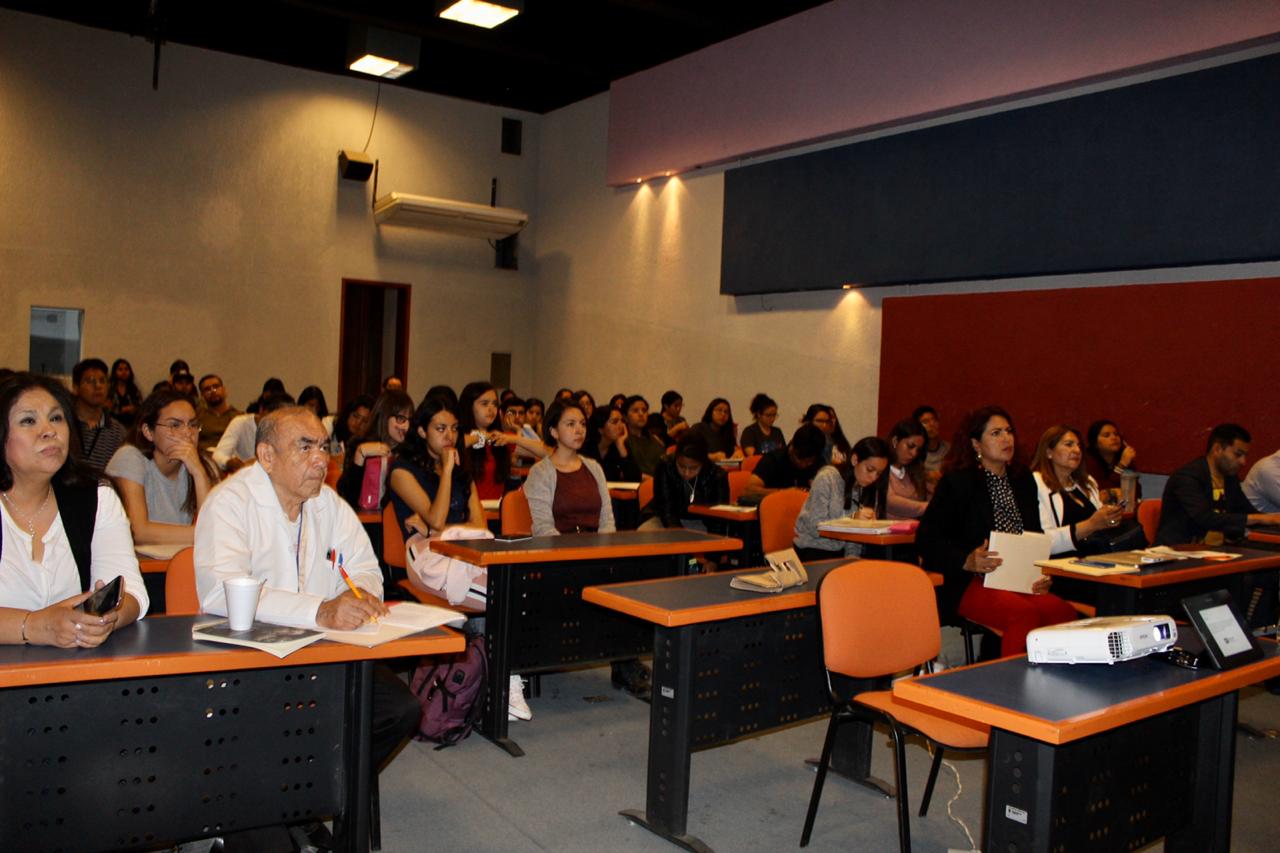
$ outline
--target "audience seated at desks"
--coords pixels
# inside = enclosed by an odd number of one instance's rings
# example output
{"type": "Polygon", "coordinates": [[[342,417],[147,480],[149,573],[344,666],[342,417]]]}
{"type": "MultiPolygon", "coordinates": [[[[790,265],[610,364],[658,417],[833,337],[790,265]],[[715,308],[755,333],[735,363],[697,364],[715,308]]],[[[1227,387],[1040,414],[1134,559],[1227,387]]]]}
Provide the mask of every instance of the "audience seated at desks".
{"type": "Polygon", "coordinates": [[[729,459],[742,459],[742,450],[737,446],[736,427],[733,418],[730,403],[725,398],[716,397],[709,403],[700,422],[692,426],[689,431],[702,437],[707,444],[709,457],[713,463],[729,459]]]}
{"type": "Polygon", "coordinates": [[[657,462],[665,455],[666,447],[661,440],[653,435],[648,425],[649,415],[649,407],[646,399],[639,395],[633,395],[626,398],[623,410],[628,430],[627,446],[629,454],[643,474],[652,476],[656,468],[657,462]]]}
{"type": "Polygon", "coordinates": [[[1002,656],[1025,652],[1025,636],[1033,628],[1075,620],[1075,612],[1071,605],[1048,592],[1052,579],[1042,575],[1028,594],[985,587],[981,576],[1001,565],[1000,555],[988,548],[991,530],[1020,534],[1026,531],[1042,532],[1035,478],[1016,460],[1014,426],[1008,412],[990,405],[969,414],[958,432],[942,477],[917,531],[916,542],[926,570],[943,573],[944,584],[940,591],[940,610],[944,623],[956,614],[1002,632],[1002,656]]]}
{"type": "Polygon", "coordinates": [[[936,411],[931,405],[921,405],[914,410],[911,417],[925,429],[926,441],[922,454],[924,467],[931,483],[936,483],[941,474],[943,461],[949,453],[951,444],[942,437],[941,423],[936,411]]]}
{"type": "Polygon", "coordinates": [[[861,544],[825,538],[820,535],[819,524],[833,519],[851,517],[873,519],[877,517],[877,506],[884,494],[877,485],[889,464],[890,450],[888,443],[876,436],[862,438],[852,447],[848,458],[835,465],[824,466],[814,478],[807,498],[795,523],[794,534],[795,549],[802,560],[825,559],[839,555],[856,556],[862,552],[861,544]]]}
{"type": "MultiPolygon", "coordinates": [[[[1089,426],[1086,436],[1085,464],[1088,471],[1097,484],[1100,496],[1105,503],[1118,503],[1121,498],[1121,478],[1127,473],[1136,473],[1133,463],[1137,452],[1125,442],[1114,421],[1103,419],[1094,422],[1089,426]]],[[[1131,511],[1137,507],[1126,507],[1131,511]]]]}
{"type": "MultiPolygon", "coordinates": [[[[1121,523],[1123,510],[1117,504],[1103,505],[1095,480],[1088,474],[1078,432],[1068,426],[1054,425],[1042,435],[1031,464],[1036,484],[1041,527],[1051,538],[1051,554],[1055,556],[1069,556],[1081,551],[1090,537],[1114,528],[1121,523]]],[[[1096,553],[1107,548],[1090,551],[1096,553]]]]}
{"type": "Polygon", "coordinates": [[[370,413],[370,422],[364,434],[347,442],[343,467],[336,489],[345,501],[353,507],[359,506],[367,458],[375,457],[389,457],[405,439],[414,410],[411,398],[402,391],[388,390],[379,395],[370,413]]]}
{"type": "Polygon", "coordinates": [[[220,376],[211,373],[201,377],[198,386],[202,405],[198,408],[197,415],[200,421],[201,429],[199,445],[201,450],[211,453],[218,445],[232,421],[244,413],[230,404],[226,388],[220,376]]]}
{"type": "Polygon", "coordinates": [[[822,453],[827,438],[817,425],[805,424],[796,431],[788,445],[763,456],[744,488],[740,502],[757,502],[767,494],[786,488],[807,488],[822,465],[822,453]]]}
{"type": "Polygon", "coordinates": [[[931,491],[923,461],[923,448],[927,439],[925,431],[918,421],[909,418],[898,422],[890,432],[889,443],[891,454],[891,463],[886,476],[886,519],[905,519],[918,518],[927,507],[931,491]]]}
{"type": "Polygon", "coordinates": [[[778,405],[768,394],[757,393],[750,402],[749,409],[754,421],[742,431],[739,442],[744,456],[761,455],[786,446],[786,437],[782,430],[774,425],[778,415],[778,405]]]}
{"type": "Polygon", "coordinates": [[[0,642],[77,648],[99,646],[114,632],[144,616],[149,604],[129,532],[129,522],[113,489],[97,483],[97,475],[80,462],[75,405],[69,392],[58,381],[18,372],[0,382],[0,524],[0,642]],[[117,607],[101,617],[74,610],[97,589],[119,576],[123,579],[123,594],[117,607]]]}
{"type": "Polygon", "coordinates": [[[688,430],[677,443],[674,454],[661,460],[655,468],[653,499],[643,511],[645,519],[639,529],[656,529],[686,527],[705,530],[705,519],[688,512],[689,505],[714,505],[727,503],[729,498],[728,474],[709,459],[705,442],[702,437],[688,430]]]}
{"type": "Polygon", "coordinates": [[[226,473],[233,473],[255,460],[254,452],[258,421],[267,414],[282,407],[295,405],[293,398],[285,392],[269,392],[254,403],[257,407],[256,412],[238,416],[231,421],[212,454],[213,462],[226,473]]]}
{"type": "Polygon", "coordinates": [[[814,403],[808,407],[801,420],[801,425],[814,425],[824,434],[824,446],[822,457],[824,464],[836,464],[846,458],[850,449],[850,445],[841,428],[834,407],[821,403],[814,403]]]}
{"type": "Polygon", "coordinates": [[[124,427],[106,411],[108,384],[107,364],[100,359],[91,358],[80,361],[73,368],[72,379],[75,413],[79,425],[80,459],[95,475],[100,475],[115,452],[125,440],[126,434],[124,427]]]}
{"type": "Polygon", "coordinates": [[[126,428],[130,427],[134,422],[137,410],[143,399],[135,380],[134,372],[129,361],[123,358],[117,358],[113,363],[111,368],[106,410],[126,428]]]}
{"type": "Polygon", "coordinates": [[[144,401],[127,441],[114,455],[105,470],[122,498],[136,545],[169,544],[193,544],[194,518],[218,479],[216,468],[198,448],[200,426],[194,408],[186,396],[172,389],[165,389],[153,394],[144,401]]]}

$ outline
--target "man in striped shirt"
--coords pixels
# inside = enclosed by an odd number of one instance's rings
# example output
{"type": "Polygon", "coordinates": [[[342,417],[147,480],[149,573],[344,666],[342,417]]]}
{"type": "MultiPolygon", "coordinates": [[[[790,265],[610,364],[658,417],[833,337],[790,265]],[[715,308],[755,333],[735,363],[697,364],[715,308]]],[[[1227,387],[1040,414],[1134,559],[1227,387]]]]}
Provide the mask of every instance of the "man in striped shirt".
{"type": "Polygon", "coordinates": [[[126,439],[125,428],[105,411],[108,389],[108,369],[105,362],[96,358],[88,358],[81,361],[74,366],[72,375],[76,414],[80,427],[82,447],[81,458],[99,477],[115,452],[126,439]]]}

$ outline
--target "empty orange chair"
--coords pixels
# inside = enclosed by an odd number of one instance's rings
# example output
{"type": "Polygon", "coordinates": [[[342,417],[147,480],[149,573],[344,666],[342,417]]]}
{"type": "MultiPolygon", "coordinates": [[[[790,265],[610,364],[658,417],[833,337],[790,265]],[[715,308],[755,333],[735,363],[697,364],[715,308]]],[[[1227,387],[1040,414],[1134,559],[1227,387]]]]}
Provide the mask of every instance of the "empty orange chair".
{"type": "Polygon", "coordinates": [[[330,457],[328,464],[326,475],[325,482],[330,488],[336,488],[337,483],[341,475],[343,461],[341,457],[330,457]]]}
{"type": "Polygon", "coordinates": [[[1143,531],[1148,544],[1154,544],[1158,530],[1162,507],[1162,499],[1141,500],[1137,510],[1137,520],[1143,531]]]}
{"type": "Polygon", "coordinates": [[[806,491],[796,488],[779,490],[764,497],[759,506],[759,518],[762,550],[766,553],[793,547],[795,522],[804,505],[808,495],[806,491]]]}
{"type": "Polygon", "coordinates": [[[759,463],[762,458],[762,454],[754,454],[754,455],[747,457],[742,461],[740,470],[748,474],[752,472],[759,463]]]}
{"type": "Polygon", "coordinates": [[[526,496],[522,488],[507,493],[503,496],[500,506],[501,529],[504,536],[527,536],[532,534],[532,516],[526,496]]]}
{"type": "Polygon", "coordinates": [[[639,487],[637,491],[637,501],[639,510],[643,510],[652,501],[654,494],[654,482],[652,477],[646,475],[642,479],[639,487]]]}
{"type": "Polygon", "coordinates": [[[736,504],[751,477],[751,473],[745,469],[737,471],[731,471],[727,473],[729,494],[729,504],[736,504]]]}
{"type": "Polygon", "coordinates": [[[175,554],[168,563],[165,579],[165,613],[169,615],[198,615],[200,611],[200,603],[195,582],[194,571],[193,548],[187,547],[175,554]]]}
{"type": "MultiPolygon", "coordinates": [[[[921,667],[940,653],[940,629],[933,586],[923,570],[909,564],[885,561],[862,560],[834,569],[823,578],[817,592],[823,640],[824,665],[829,672],[857,679],[880,679],[921,667]]],[[[888,723],[895,746],[895,767],[900,850],[910,850],[910,823],[904,742],[909,733],[920,733],[935,747],[934,757],[919,815],[925,816],[945,747],[956,752],[986,750],[990,730],[939,715],[924,708],[899,702],[889,690],[866,691],[852,696],[840,696],[829,678],[834,705],[801,838],[802,848],[809,842],[839,724],[853,720],[888,723]]]]}
{"type": "Polygon", "coordinates": [[[403,532],[392,505],[389,501],[383,509],[382,523],[383,529],[382,543],[383,549],[383,560],[389,566],[402,569],[407,569],[407,559],[405,543],[403,532]]]}

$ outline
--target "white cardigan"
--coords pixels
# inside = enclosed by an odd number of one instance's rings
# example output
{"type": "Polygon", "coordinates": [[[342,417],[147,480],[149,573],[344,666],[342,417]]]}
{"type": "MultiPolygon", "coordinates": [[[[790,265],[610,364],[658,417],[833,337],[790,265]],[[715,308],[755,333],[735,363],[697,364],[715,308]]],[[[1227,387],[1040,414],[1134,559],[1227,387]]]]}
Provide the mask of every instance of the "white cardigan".
{"type": "MultiPolygon", "coordinates": [[[[1035,471],[1034,476],[1037,488],[1040,517],[1043,532],[1051,537],[1051,554],[1054,555],[1077,550],[1077,545],[1072,535],[1071,525],[1062,525],[1061,520],[1064,513],[1064,498],[1061,492],[1051,493],[1041,474],[1035,471]]],[[[1096,509],[1102,506],[1099,490],[1094,479],[1089,477],[1084,485],[1087,496],[1096,509]]]]}

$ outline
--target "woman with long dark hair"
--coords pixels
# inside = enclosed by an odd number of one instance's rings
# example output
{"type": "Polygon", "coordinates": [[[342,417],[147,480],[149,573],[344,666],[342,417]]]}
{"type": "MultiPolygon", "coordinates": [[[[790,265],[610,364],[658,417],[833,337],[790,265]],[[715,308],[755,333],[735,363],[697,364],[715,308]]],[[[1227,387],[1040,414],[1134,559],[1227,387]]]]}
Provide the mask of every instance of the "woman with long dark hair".
{"type": "Polygon", "coordinates": [[[887,493],[886,518],[903,519],[918,518],[926,510],[929,499],[929,489],[927,472],[924,465],[923,449],[927,440],[926,430],[917,420],[909,418],[898,422],[890,432],[889,443],[892,453],[889,471],[886,477],[887,493]]]}
{"type": "Polygon", "coordinates": [[[392,462],[388,482],[391,502],[406,538],[413,533],[408,524],[415,514],[421,521],[424,535],[436,535],[448,526],[464,525],[486,530],[487,525],[477,490],[460,458],[457,448],[458,420],[447,400],[441,397],[427,397],[419,406],[413,418],[411,429],[392,462]]]}
{"type": "Polygon", "coordinates": [[[545,457],[549,451],[544,444],[521,435],[504,432],[498,418],[498,395],[495,386],[488,382],[479,381],[467,384],[460,394],[457,408],[459,448],[463,463],[482,500],[500,499],[510,485],[511,473],[511,444],[521,447],[539,458],[545,457]]]}
{"type": "Polygon", "coordinates": [[[77,648],[98,646],[115,631],[143,617],[149,603],[130,537],[128,520],[114,490],[98,481],[79,459],[80,441],[72,397],[63,385],[45,377],[19,372],[0,383],[0,523],[4,545],[0,555],[0,642],[77,648]],[[100,617],[74,609],[97,589],[121,576],[124,588],[118,606],[100,617]]]}
{"type": "MultiPolygon", "coordinates": [[[[1086,441],[1085,462],[1088,472],[1097,483],[1100,495],[1104,502],[1115,503],[1120,500],[1122,476],[1128,473],[1136,473],[1133,464],[1137,451],[1125,441],[1115,422],[1105,419],[1094,421],[1087,430],[1086,441]]],[[[1131,511],[1137,507],[1128,507],[1131,511]]]]}
{"type": "Polygon", "coordinates": [[[129,520],[135,545],[193,544],[195,518],[207,495],[219,479],[215,466],[198,448],[200,423],[193,406],[185,395],[173,389],[163,389],[148,397],[139,409],[137,421],[126,440],[107,464],[105,471],[119,493],[129,520]]]}
{"type": "Polygon", "coordinates": [[[1017,459],[1014,426],[1011,416],[1000,406],[987,406],[968,414],[957,432],[939,484],[917,531],[916,543],[926,569],[943,573],[945,581],[939,597],[944,624],[956,614],[1002,631],[1001,655],[1024,653],[1026,633],[1037,627],[1075,620],[1075,611],[1066,601],[1047,593],[1052,579],[1042,575],[1029,594],[985,587],[982,576],[1001,565],[1000,555],[989,548],[989,533],[994,530],[1008,533],[1043,532],[1035,481],[1030,471],[1017,459]]]}
{"type": "Polygon", "coordinates": [[[814,478],[809,494],[795,524],[795,547],[801,559],[822,559],[837,556],[858,556],[861,552],[861,544],[823,538],[818,530],[821,523],[840,518],[853,517],[875,519],[882,504],[881,493],[877,485],[888,465],[891,451],[887,443],[878,437],[870,436],[860,440],[851,448],[848,458],[837,464],[823,467],[814,478]]]}
{"type": "Polygon", "coordinates": [[[836,464],[847,458],[850,448],[849,443],[843,432],[833,406],[821,403],[814,403],[808,407],[801,420],[801,424],[812,424],[821,430],[827,439],[823,455],[824,461],[829,464],[836,464]]]}
{"type": "Polygon", "coordinates": [[[1062,556],[1076,553],[1083,541],[1092,535],[1119,526],[1123,511],[1117,504],[1103,505],[1096,482],[1087,472],[1078,431],[1066,425],[1053,425],[1040,438],[1031,466],[1037,487],[1041,526],[1051,538],[1051,555],[1062,556]]]}
{"type": "Polygon", "coordinates": [[[107,410],[126,427],[132,426],[138,409],[142,402],[142,396],[136,383],[134,373],[129,360],[122,358],[117,358],[112,365],[109,382],[107,410]]]}
{"type": "Polygon", "coordinates": [[[736,429],[729,401],[718,396],[710,401],[700,422],[694,425],[689,431],[701,436],[707,445],[709,459],[714,462],[730,459],[742,459],[742,452],[737,443],[736,429]]]}
{"type": "Polygon", "coordinates": [[[665,447],[661,440],[652,435],[649,425],[649,407],[646,399],[639,395],[632,395],[625,400],[623,410],[628,430],[627,447],[630,454],[643,474],[652,476],[658,461],[665,455],[665,447]]]}
{"type": "Polygon", "coordinates": [[[761,455],[786,446],[787,441],[784,432],[775,426],[778,413],[778,405],[771,397],[763,393],[756,393],[748,406],[754,422],[742,431],[739,441],[745,456],[761,455]]]}
{"type": "Polygon", "coordinates": [[[366,460],[371,457],[388,457],[404,442],[414,411],[413,403],[410,397],[402,391],[384,391],[375,402],[370,414],[370,422],[364,434],[348,442],[345,449],[344,466],[336,487],[337,492],[354,507],[358,507],[363,483],[366,460]]]}

